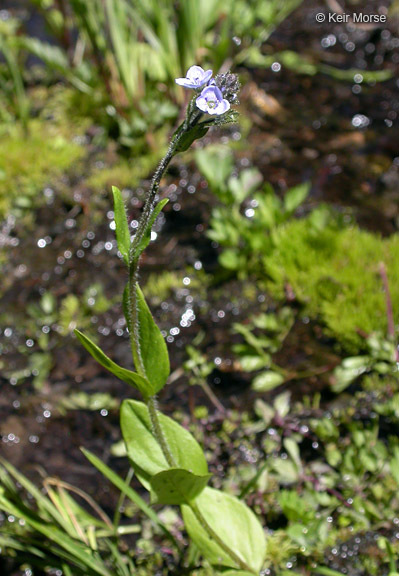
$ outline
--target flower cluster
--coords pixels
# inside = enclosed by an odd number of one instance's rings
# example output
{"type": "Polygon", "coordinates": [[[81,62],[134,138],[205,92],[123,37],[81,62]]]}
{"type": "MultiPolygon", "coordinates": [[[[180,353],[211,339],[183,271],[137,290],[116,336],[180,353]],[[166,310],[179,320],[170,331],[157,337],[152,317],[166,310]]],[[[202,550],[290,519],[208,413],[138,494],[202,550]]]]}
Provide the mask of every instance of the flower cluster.
{"type": "Polygon", "coordinates": [[[237,95],[240,85],[237,76],[229,73],[225,74],[219,74],[215,79],[211,79],[212,75],[212,70],[204,70],[198,66],[191,66],[187,72],[185,78],[181,78],[175,79],[176,83],[184,87],[198,90],[203,89],[196,100],[196,106],[203,112],[213,115],[221,115],[227,112],[230,108],[230,103],[238,103],[237,95]]]}

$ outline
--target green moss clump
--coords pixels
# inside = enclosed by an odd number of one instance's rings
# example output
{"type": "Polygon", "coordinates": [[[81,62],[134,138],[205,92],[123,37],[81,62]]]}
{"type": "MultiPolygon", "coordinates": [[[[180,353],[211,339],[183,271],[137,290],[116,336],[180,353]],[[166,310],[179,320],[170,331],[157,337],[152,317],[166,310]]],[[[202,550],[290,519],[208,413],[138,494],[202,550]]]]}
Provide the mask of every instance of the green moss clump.
{"type": "Polygon", "coordinates": [[[96,168],[87,180],[88,186],[96,190],[102,190],[109,191],[113,185],[121,189],[134,187],[138,185],[141,179],[145,178],[149,174],[156,164],[158,160],[158,154],[149,154],[133,160],[124,159],[120,157],[116,159],[116,163],[109,166],[106,166],[100,169],[96,168]]]}
{"type": "Polygon", "coordinates": [[[313,317],[317,317],[325,324],[328,334],[337,339],[349,352],[356,353],[365,347],[364,335],[376,332],[387,334],[386,297],[379,269],[380,263],[384,262],[387,272],[395,320],[399,323],[399,234],[385,239],[379,236],[360,229],[356,226],[344,227],[332,220],[320,229],[320,211],[316,211],[311,215],[304,219],[291,222],[277,230],[274,237],[275,249],[263,259],[269,280],[268,285],[274,296],[283,298],[287,285],[291,287],[299,301],[303,303],[308,314],[313,317]]]}
{"type": "Polygon", "coordinates": [[[163,301],[171,297],[173,293],[186,288],[183,282],[185,276],[190,276],[189,290],[197,296],[204,297],[206,289],[209,284],[209,279],[203,270],[199,271],[188,268],[186,270],[166,271],[149,275],[145,284],[145,288],[146,297],[151,301],[153,305],[158,305],[163,301]]]}
{"type": "Polygon", "coordinates": [[[5,132],[0,134],[0,219],[3,219],[12,208],[30,208],[35,197],[46,184],[51,184],[57,178],[84,154],[84,149],[58,126],[40,119],[30,121],[28,133],[25,134],[20,126],[13,126],[5,132]]]}

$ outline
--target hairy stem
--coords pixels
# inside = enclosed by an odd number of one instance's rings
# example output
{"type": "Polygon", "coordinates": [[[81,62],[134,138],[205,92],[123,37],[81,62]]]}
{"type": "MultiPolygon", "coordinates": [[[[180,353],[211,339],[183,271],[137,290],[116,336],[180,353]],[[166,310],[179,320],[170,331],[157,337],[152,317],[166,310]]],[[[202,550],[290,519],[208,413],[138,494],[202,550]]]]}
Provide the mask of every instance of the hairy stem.
{"type": "Polygon", "coordinates": [[[202,527],[207,533],[211,540],[215,541],[218,545],[237,565],[241,569],[254,574],[258,573],[252,568],[225,543],[213,529],[208,523],[202,514],[195,501],[188,502],[188,504],[196,518],[202,527]]]}
{"type": "MultiPolygon", "coordinates": [[[[192,99],[188,107],[186,118],[177,130],[169,145],[168,150],[155,171],[144,205],[143,211],[134,237],[131,246],[128,269],[127,302],[126,314],[134,363],[137,371],[141,376],[146,377],[146,371],[141,352],[140,335],[137,300],[137,291],[139,275],[139,261],[140,255],[136,254],[148,227],[154,208],[155,201],[159,188],[161,180],[167,169],[172,159],[178,151],[179,144],[185,133],[195,126],[202,115],[200,111],[196,110],[192,99]]],[[[157,412],[155,399],[152,395],[147,401],[147,405],[154,434],[169,466],[174,467],[176,463],[167,442],[160,423],[157,412]]]]}
{"type": "Polygon", "coordinates": [[[136,369],[141,376],[146,376],[145,369],[141,354],[137,302],[137,284],[139,276],[139,259],[135,255],[137,248],[142,240],[153,211],[155,199],[157,194],[162,177],[176,152],[176,148],[178,144],[177,137],[170,145],[166,154],[159,164],[152,180],[151,186],[148,192],[144,206],[143,212],[138,225],[137,231],[132,242],[129,267],[128,290],[128,325],[130,336],[132,353],[136,369]]]}
{"type": "Polygon", "coordinates": [[[157,412],[155,396],[151,396],[148,400],[147,405],[148,410],[152,426],[153,432],[157,441],[161,448],[163,454],[167,462],[170,467],[176,467],[177,465],[166,439],[159,420],[157,412]]]}
{"type": "Polygon", "coordinates": [[[144,205],[143,212],[138,225],[137,230],[132,242],[130,251],[128,273],[129,271],[127,293],[127,310],[126,312],[132,352],[134,363],[137,371],[141,376],[146,377],[145,368],[142,358],[141,352],[137,302],[137,286],[139,275],[139,257],[136,256],[136,251],[142,240],[146,231],[154,209],[155,200],[160,184],[161,180],[167,169],[172,159],[177,153],[179,144],[181,139],[185,133],[196,125],[202,114],[199,110],[195,110],[193,101],[191,101],[188,108],[187,115],[184,121],[177,130],[173,138],[165,155],[160,162],[154,174],[144,205]]]}
{"type": "Polygon", "coordinates": [[[140,330],[138,314],[137,299],[137,288],[139,268],[138,265],[129,267],[129,275],[127,288],[128,292],[128,325],[131,345],[131,349],[134,362],[137,371],[141,376],[146,377],[146,373],[144,364],[141,353],[140,336],[140,330]]]}
{"type": "MultiPolygon", "coordinates": [[[[136,250],[142,239],[153,211],[156,196],[159,189],[161,179],[166,171],[172,158],[176,155],[179,144],[181,139],[186,132],[195,126],[202,115],[200,111],[194,111],[193,106],[191,101],[188,109],[187,116],[176,132],[165,155],[160,162],[154,174],[145,202],[142,215],[139,222],[136,233],[133,240],[131,248],[131,260],[133,261],[136,250]]],[[[138,267],[138,262],[135,263],[138,267]]]]}

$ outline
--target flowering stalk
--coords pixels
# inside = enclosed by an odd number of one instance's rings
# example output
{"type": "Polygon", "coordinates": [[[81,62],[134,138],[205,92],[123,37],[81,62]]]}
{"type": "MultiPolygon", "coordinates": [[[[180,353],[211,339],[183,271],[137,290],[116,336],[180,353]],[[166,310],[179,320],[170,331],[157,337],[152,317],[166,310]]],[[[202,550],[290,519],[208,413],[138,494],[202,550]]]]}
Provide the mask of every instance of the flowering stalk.
{"type": "Polygon", "coordinates": [[[154,209],[155,199],[159,188],[160,182],[169,164],[176,152],[176,148],[180,139],[177,136],[170,144],[167,153],[160,162],[152,180],[151,186],[147,195],[142,215],[140,219],[136,234],[133,239],[131,247],[128,270],[129,274],[128,283],[128,325],[131,341],[132,350],[137,370],[142,376],[146,376],[140,349],[139,330],[137,304],[137,286],[139,270],[139,255],[137,255],[137,249],[143,239],[154,209]]]}
{"type": "Polygon", "coordinates": [[[175,154],[188,149],[195,140],[205,135],[211,125],[221,125],[236,120],[230,105],[237,102],[238,81],[236,75],[222,74],[211,80],[211,71],[192,66],[184,79],[176,79],[180,85],[197,91],[187,107],[186,117],[173,136],[165,155],[158,165],[149,188],[135,236],[131,238],[125,207],[121,193],[117,188],[113,187],[116,236],[120,253],[128,269],[128,281],[123,301],[133,358],[136,371],[130,371],[118,365],[80,331],[75,331],[78,338],[94,358],[105,368],[122,380],[130,384],[141,393],[145,403],[134,400],[124,400],[121,409],[121,424],[128,454],[139,479],[150,492],[154,502],[181,506],[188,534],[203,554],[219,564],[221,557],[228,560],[228,565],[251,574],[258,574],[265,556],[266,545],[262,526],[245,504],[236,498],[207,486],[210,476],[204,453],[190,433],[157,410],[156,395],[165,385],[170,374],[170,364],[166,343],[146,303],[138,283],[140,256],[150,242],[152,225],[167,201],[163,199],[156,205],[156,199],[162,178],[175,154]],[[230,542],[230,523],[235,525],[234,536],[230,542]],[[211,521],[214,510],[218,521],[209,523],[208,516],[211,521]],[[227,517],[226,523],[220,521],[219,513],[227,517]],[[204,114],[209,114],[209,119],[203,119],[204,114]]]}
{"type": "MultiPolygon", "coordinates": [[[[215,80],[211,80],[212,70],[205,71],[195,65],[188,70],[186,78],[177,79],[176,82],[184,87],[196,90],[197,94],[188,105],[185,119],[176,131],[170,142],[167,152],[159,164],[155,172],[145,201],[143,211],[135,235],[132,240],[128,260],[128,277],[126,307],[125,313],[129,330],[132,353],[137,372],[144,378],[148,377],[141,350],[138,293],[139,264],[142,244],[149,231],[154,215],[155,203],[161,180],[174,156],[179,152],[185,150],[198,138],[202,137],[207,131],[211,125],[218,125],[235,120],[234,112],[227,113],[230,109],[230,103],[236,103],[236,95],[239,88],[239,84],[236,76],[229,74],[219,75],[215,80]],[[200,121],[205,112],[213,116],[208,120],[200,121]],[[232,90],[232,78],[235,82],[232,90]]],[[[155,395],[151,395],[146,398],[148,411],[154,435],[169,466],[176,467],[176,462],[161,426],[157,411],[155,395]]],[[[227,553],[242,567],[241,561],[225,544],[220,543],[227,553]]],[[[201,523],[212,539],[215,537],[203,520],[201,523]]],[[[195,511],[197,518],[199,513],[195,511]]]]}
{"type": "MultiPolygon", "coordinates": [[[[165,156],[160,162],[154,175],[146,198],[142,215],[140,219],[136,234],[132,242],[128,270],[128,308],[127,313],[132,352],[138,373],[145,378],[146,376],[145,368],[141,354],[137,299],[137,293],[139,270],[139,261],[140,255],[137,255],[137,250],[143,238],[153,214],[155,201],[161,180],[170,162],[176,153],[180,140],[190,125],[197,121],[200,114],[195,114],[195,118],[190,121],[188,115],[178,130],[175,136],[172,140],[165,156]]],[[[176,466],[174,458],[169,448],[157,415],[156,405],[154,396],[150,396],[147,402],[149,414],[154,434],[161,448],[167,462],[170,467],[176,466]]]]}
{"type": "MultiPolygon", "coordinates": [[[[146,377],[146,373],[141,353],[137,298],[137,294],[139,271],[139,262],[140,256],[138,249],[144,237],[154,211],[155,202],[161,180],[167,169],[173,157],[177,154],[179,146],[184,136],[195,127],[202,115],[201,111],[194,106],[193,99],[188,106],[186,118],[177,130],[169,145],[167,152],[160,162],[154,174],[145,202],[141,218],[131,245],[128,268],[127,303],[127,320],[130,337],[132,353],[137,371],[141,376],[146,377]]],[[[171,467],[176,465],[174,458],[169,448],[158,419],[155,399],[152,395],[148,400],[147,404],[154,434],[161,448],[166,460],[171,467]]]]}

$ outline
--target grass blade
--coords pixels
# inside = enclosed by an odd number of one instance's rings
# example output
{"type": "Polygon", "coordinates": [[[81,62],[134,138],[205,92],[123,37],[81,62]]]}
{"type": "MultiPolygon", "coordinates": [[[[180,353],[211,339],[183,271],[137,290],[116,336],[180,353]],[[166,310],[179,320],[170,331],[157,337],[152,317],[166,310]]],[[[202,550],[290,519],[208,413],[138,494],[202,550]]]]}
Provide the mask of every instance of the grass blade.
{"type": "Polygon", "coordinates": [[[164,524],[160,520],[157,515],[139,495],[135,490],[126,484],[122,478],[121,478],[96,456],[84,448],[81,448],[82,452],[91,463],[95,467],[122,492],[133,502],[139,507],[141,511],[157,525],[158,525],[173,543],[176,547],[178,545],[174,537],[164,524]]]}

